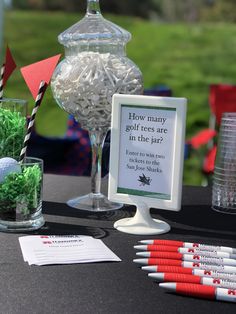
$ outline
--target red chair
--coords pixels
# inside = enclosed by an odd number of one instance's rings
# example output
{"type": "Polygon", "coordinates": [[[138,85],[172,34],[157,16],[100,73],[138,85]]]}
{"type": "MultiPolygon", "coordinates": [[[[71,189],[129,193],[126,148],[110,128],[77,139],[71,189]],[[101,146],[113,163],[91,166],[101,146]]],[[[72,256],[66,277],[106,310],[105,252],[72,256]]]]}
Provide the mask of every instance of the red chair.
{"type": "Polygon", "coordinates": [[[216,125],[218,126],[220,125],[222,113],[227,112],[235,112],[236,110],[236,85],[216,84],[210,86],[209,101],[210,108],[212,113],[210,121],[210,127],[214,129],[216,125]]]}
{"type": "Polygon", "coordinates": [[[221,121],[222,114],[225,112],[236,112],[236,85],[214,84],[210,85],[209,94],[209,104],[211,112],[209,122],[209,129],[204,130],[200,132],[189,141],[191,146],[196,149],[203,145],[207,145],[208,150],[203,163],[203,171],[207,176],[213,173],[214,169],[214,165],[216,153],[216,137],[221,121]]]}

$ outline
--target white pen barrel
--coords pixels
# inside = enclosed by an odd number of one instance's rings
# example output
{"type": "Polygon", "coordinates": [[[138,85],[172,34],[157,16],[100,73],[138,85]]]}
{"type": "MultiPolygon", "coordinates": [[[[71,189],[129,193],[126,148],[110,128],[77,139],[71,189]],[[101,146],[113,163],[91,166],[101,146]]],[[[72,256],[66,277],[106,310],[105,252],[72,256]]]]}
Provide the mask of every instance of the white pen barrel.
{"type": "Polygon", "coordinates": [[[194,262],[183,261],[182,264],[183,267],[195,268],[200,269],[207,270],[211,270],[223,272],[234,273],[235,275],[236,271],[236,267],[232,266],[223,265],[219,265],[203,263],[201,261],[201,263],[196,261],[194,262]]]}
{"type": "Polygon", "coordinates": [[[234,289],[217,288],[216,291],[216,299],[219,300],[225,301],[236,302],[236,290],[234,289]]]}
{"type": "Polygon", "coordinates": [[[233,282],[231,281],[218,278],[202,277],[202,284],[211,286],[215,286],[225,288],[232,289],[236,289],[236,282],[233,282]]]}
{"type": "Polygon", "coordinates": [[[198,276],[205,277],[209,277],[220,278],[229,280],[234,281],[236,282],[236,274],[234,273],[230,273],[217,271],[209,270],[197,269],[193,269],[193,274],[198,276]]]}
{"type": "Polygon", "coordinates": [[[227,258],[215,257],[209,257],[198,255],[185,254],[183,257],[184,262],[185,261],[198,262],[209,263],[207,264],[223,265],[236,266],[236,260],[227,258]]]}
{"type": "Polygon", "coordinates": [[[202,251],[198,249],[180,248],[178,249],[179,253],[186,254],[195,254],[208,257],[218,257],[227,258],[231,258],[231,253],[218,251],[202,251]]]}
{"type": "Polygon", "coordinates": [[[235,253],[233,248],[221,246],[216,246],[200,244],[197,244],[186,242],[184,243],[184,247],[189,248],[195,248],[206,251],[222,251],[231,253],[235,253]]]}

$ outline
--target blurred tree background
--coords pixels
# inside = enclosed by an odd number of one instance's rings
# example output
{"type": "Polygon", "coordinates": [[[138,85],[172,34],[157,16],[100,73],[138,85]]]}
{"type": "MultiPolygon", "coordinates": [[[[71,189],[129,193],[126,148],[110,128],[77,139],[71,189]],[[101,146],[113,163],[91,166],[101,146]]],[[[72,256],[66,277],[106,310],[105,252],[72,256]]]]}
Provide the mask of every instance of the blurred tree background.
{"type": "MultiPolygon", "coordinates": [[[[127,56],[139,66],[143,74],[145,89],[158,85],[167,85],[173,90],[173,96],[188,98],[188,104],[186,138],[188,139],[199,131],[207,127],[210,113],[208,102],[209,85],[219,83],[236,84],[236,0],[230,0],[110,0],[99,0],[104,17],[126,29],[132,34],[132,39],[127,46],[127,56]]],[[[9,44],[18,67],[26,65],[63,52],[63,48],[56,39],[59,34],[82,18],[85,12],[86,0],[0,0],[5,2],[9,10],[5,10],[4,41],[9,44]]],[[[37,131],[41,134],[47,136],[64,136],[66,128],[67,114],[57,106],[52,96],[50,89],[48,89],[44,102],[37,115],[37,131]]],[[[202,184],[204,177],[201,171],[203,157],[206,151],[206,146],[198,151],[193,151],[189,159],[185,160],[184,183],[197,185],[202,184]]],[[[15,70],[4,92],[5,97],[21,97],[29,100],[30,106],[34,105],[33,100],[19,72],[15,70]]]]}
{"type": "MultiPolygon", "coordinates": [[[[198,21],[213,21],[236,22],[236,0],[156,0],[147,0],[143,1],[133,0],[103,0],[101,1],[103,12],[133,16],[138,16],[147,19],[156,19],[162,21],[174,22],[179,21],[197,22],[198,21]]],[[[18,9],[39,10],[62,10],[68,12],[73,12],[78,11],[83,12],[86,6],[86,1],[82,0],[6,0],[7,3],[11,2],[13,7],[18,9]]]]}

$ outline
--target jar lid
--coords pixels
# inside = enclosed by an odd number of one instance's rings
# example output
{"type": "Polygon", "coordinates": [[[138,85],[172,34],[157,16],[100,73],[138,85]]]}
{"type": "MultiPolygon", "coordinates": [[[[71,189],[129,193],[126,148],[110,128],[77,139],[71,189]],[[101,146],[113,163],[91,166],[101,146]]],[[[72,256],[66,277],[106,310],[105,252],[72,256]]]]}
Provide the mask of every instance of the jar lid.
{"type": "Polygon", "coordinates": [[[110,42],[114,44],[117,43],[117,44],[122,43],[126,44],[131,38],[131,34],[127,31],[115,24],[105,19],[100,12],[88,13],[88,10],[84,18],[66,30],[58,36],[58,41],[62,44],[67,47],[77,46],[78,45],[86,42],[93,43],[104,43],[104,42],[108,43],[110,42]]]}

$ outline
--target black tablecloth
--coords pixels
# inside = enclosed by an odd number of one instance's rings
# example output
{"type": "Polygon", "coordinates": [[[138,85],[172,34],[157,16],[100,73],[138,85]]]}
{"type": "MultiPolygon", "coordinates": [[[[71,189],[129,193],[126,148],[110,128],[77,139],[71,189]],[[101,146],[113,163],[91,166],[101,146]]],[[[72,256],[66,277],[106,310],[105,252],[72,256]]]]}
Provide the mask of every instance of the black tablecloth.
{"type": "MultiPolygon", "coordinates": [[[[157,283],[150,279],[133,261],[136,251],[132,248],[142,239],[154,238],[149,236],[138,236],[122,233],[112,228],[115,220],[134,215],[134,207],[128,206],[118,211],[96,214],[86,213],[69,207],[64,203],[68,198],[90,191],[89,178],[46,175],[44,182],[44,199],[43,210],[46,222],[44,227],[37,231],[26,234],[87,234],[103,240],[105,244],[121,258],[123,262],[109,262],[85,264],[38,266],[30,266],[23,261],[18,239],[23,234],[10,234],[0,233],[1,268],[0,275],[0,313],[9,314],[14,313],[31,313],[50,314],[57,313],[84,314],[89,313],[118,314],[135,313],[139,314],[154,313],[164,314],[173,313],[235,313],[236,305],[232,303],[220,302],[187,297],[168,293],[158,287],[157,283]]],[[[158,238],[179,239],[190,242],[197,242],[236,247],[236,232],[235,228],[236,216],[221,214],[213,211],[210,206],[211,196],[211,188],[193,187],[184,187],[183,192],[182,210],[178,212],[173,212],[155,209],[151,210],[153,217],[167,221],[172,227],[169,233],[158,236],[158,238]]]]}

